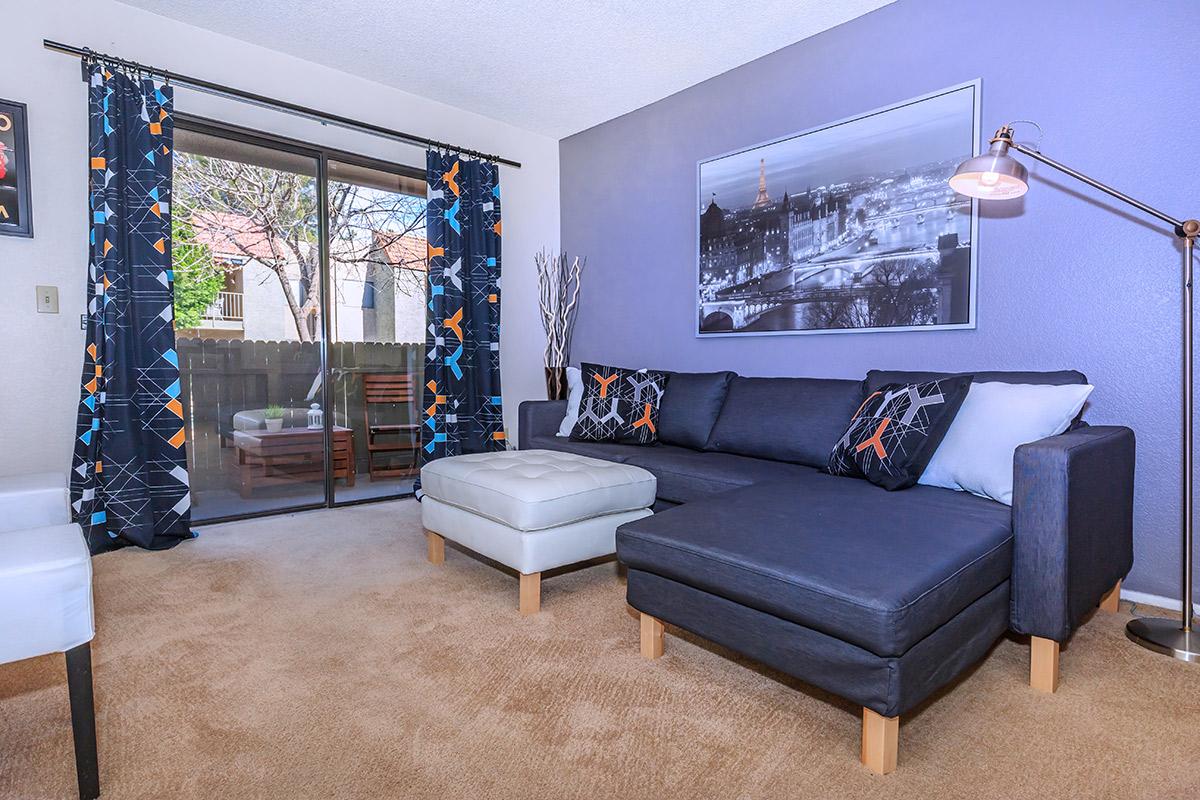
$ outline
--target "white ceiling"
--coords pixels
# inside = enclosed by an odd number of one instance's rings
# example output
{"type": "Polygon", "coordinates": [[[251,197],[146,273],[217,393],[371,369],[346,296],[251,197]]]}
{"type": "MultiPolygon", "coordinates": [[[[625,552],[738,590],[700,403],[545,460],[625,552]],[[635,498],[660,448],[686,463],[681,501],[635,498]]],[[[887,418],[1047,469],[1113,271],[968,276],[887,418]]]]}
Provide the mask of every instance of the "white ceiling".
{"type": "Polygon", "coordinates": [[[895,1],[889,0],[529,0],[443,0],[420,2],[388,0],[121,0],[129,5],[334,68],[551,136],[558,139],[621,115],[732,68],[895,1]]]}

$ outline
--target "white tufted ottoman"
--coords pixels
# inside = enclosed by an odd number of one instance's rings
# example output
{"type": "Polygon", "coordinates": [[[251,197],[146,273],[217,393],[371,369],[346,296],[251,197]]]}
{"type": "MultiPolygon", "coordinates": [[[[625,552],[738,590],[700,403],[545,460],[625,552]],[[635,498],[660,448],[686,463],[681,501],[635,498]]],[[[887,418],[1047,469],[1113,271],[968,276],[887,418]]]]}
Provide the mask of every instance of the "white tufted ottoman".
{"type": "Polygon", "coordinates": [[[621,524],[650,515],[656,492],[656,477],[638,467],[549,450],[522,450],[449,457],[431,462],[422,468],[422,518],[428,541],[428,558],[434,565],[444,562],[444,537],[520,572],[519,610],[524,615],[540,610],[541,571],[615,553],[615,531],[621,524]]]}

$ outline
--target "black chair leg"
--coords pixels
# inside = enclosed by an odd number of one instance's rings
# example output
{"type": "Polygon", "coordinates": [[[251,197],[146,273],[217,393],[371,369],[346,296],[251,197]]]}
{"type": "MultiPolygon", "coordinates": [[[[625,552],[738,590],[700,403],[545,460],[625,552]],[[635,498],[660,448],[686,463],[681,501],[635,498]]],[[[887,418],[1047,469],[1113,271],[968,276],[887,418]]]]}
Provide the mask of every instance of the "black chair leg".
{"type": "Polygon", "coordinates": [[[79,796],[81,800],[94,800],[100,796],[90,645],[86,643],[69,650],[65,653],[79,796]]]}

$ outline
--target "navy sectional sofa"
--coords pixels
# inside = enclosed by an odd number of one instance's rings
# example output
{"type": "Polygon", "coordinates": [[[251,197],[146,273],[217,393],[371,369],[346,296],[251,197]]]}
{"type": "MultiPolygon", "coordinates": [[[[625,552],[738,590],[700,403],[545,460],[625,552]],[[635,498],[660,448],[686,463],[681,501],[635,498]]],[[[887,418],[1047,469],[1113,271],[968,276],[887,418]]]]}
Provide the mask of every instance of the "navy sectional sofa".
{"type": "MultiPolygon", "coordinates": [[[[1074,425],[1067,433],[1021,446],[1015,454],[1013,507],[962,492],[923,486],[890,493],[863,480],[831,476],[819,470],[865,395],[884,384],[930,379],[939,373],[871,371],[863,381],[804,378],[745,378],[730,373],[672,374],[660,410],[658,446],[574,442],[554,435],[566,410],[564,400],[521,403],[518,446],[567,451],[644,467],[659,479],[655,515],[620,527],[616,555],[628,568],[627,601],[642,614],[642,653],[653,658],[661,653],[665,621],[863,706],[862,761],[881,774],[896,767],[898,719],[977,662],[1006,630],[1031,636],[1031,684],[1046,692],[1058,686],[1058,647],[1098,604],[1114,608],[1121,580],[1132,566],[1133,432],[1126,427],[1074,425]]],[[[975,372],[976,381],[1049,384],[1085,383],[1082,373],[975,372]]]]}

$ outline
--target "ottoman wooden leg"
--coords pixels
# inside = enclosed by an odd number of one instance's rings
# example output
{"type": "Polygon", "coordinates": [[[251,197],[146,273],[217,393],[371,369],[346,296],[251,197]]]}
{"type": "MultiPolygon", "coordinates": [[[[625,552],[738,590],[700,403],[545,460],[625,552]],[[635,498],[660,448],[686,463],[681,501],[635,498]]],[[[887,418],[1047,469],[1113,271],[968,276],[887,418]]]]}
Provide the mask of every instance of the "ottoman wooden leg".
{"type": "Polygon", "coordinates": [[[540,590],[541,572],[536,573],[520,573],[519,604],[519,610],[522,615],[537,614],[540,610],[540,601],[541,597],[540,590]]]}
{"type": "Polygon", "coordinates": [[[440,565],[444,563],[445,553],[445,545],[444,538],[440,535],[432,531],[426,530],[427,544],[427,555],[429,562],[435,565],[440,565]]]}
{"type": "Polygon", "coordinates": [[[661,621],[645,613],[640,613],[640,647],[641,655],[648,659],[656,659],[663,655],[664,649],[664,642],[665,626],[661,621]]]}
{"type": "Polygon", "coordinates": [[[860,760],[871,771],[882,775],[890,773],[896,769],[898,752],[898,733],[899,717],[885,717],[864,706],[863,711],[862,734],[860,760]]]}
{"type": "Polygon", "coordinates": [[[1057,690],[1059,682],[1059,665],[1060,643],[1051,639],[1032,636],[1031,641],[1030,676],[1030,685],[1036,690],[1047,693],[1053,693],[1057,690]]]}
{"type": "Polygon", "coordinates": [[[1119,579],[1115,584],[1102,598],[1099,605],[1100,610],[1107,613],[1116,613],[1119,611],[1120,591],[1122,583],[1119,579]]]}

